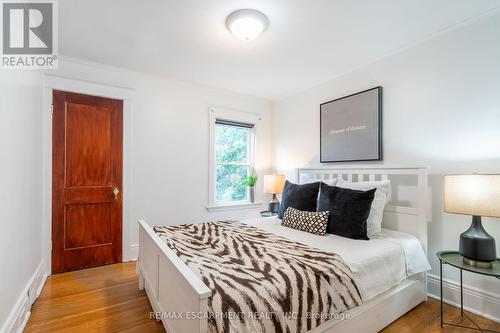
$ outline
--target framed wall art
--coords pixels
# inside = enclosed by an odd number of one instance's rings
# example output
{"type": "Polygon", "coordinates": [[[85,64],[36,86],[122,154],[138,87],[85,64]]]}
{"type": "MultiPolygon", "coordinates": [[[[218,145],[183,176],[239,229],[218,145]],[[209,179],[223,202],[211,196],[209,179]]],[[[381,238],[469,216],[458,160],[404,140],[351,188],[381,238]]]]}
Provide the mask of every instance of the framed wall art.
{"type": "Polygon", "coordinates": [[[320,104],[320,163],[341,162],[368,161],[378,161],[382,160],[382,86],[370,89],[320,104]]]}

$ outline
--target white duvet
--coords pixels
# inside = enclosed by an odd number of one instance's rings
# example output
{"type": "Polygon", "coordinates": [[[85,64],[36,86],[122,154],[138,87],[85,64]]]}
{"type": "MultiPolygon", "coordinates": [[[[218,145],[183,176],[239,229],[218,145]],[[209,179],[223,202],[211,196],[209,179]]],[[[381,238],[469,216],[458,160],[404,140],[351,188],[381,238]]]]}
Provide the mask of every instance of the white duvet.
{"type": "Polygon", "coordinates": [[[377,236],[370,240],[354,240],[330,234],[320,236],[282,226],[280,220],[274,217],[243,220],[243,222],[275,234],[310,246],[321,250],[336,253],[342,257],[353,273],[356,280],[364,301],[368,300],[398,284],[403,280],[410,276],[429,270],[430,266],[420,243],[416,237],[405,233],[385,229],[377,236]]]}

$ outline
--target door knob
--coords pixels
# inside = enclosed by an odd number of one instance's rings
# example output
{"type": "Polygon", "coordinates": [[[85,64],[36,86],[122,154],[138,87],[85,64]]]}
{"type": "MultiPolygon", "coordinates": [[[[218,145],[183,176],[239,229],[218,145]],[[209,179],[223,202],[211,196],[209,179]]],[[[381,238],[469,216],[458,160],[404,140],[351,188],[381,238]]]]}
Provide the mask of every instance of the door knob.
{"type": "Polygon", "coordinates": [[[119,191],[118,187],[114,187],[113,192],[115,200],[116,199],[118,198],[118,194],[120,193],[120,189],[119,191]]]}

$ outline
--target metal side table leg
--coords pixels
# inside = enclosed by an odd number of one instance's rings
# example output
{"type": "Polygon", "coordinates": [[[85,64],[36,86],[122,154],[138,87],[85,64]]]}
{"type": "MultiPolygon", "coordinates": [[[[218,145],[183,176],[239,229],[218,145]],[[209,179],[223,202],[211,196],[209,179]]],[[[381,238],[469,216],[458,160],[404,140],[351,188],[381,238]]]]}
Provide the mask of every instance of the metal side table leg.
{"type": "Polygon", "coordinates": [[[441,328],[443,328],[443,289],[443,284],[442,275],[443,263],[441,259],[440,262],[440,318],[441,328]]]}
{"type": "Polygon", "coordinates": [[[465,316],[464,315],[463,306],[463,271],[464,270],[460,269],[460,286],[461,304],[461,317],[465,316]]]}

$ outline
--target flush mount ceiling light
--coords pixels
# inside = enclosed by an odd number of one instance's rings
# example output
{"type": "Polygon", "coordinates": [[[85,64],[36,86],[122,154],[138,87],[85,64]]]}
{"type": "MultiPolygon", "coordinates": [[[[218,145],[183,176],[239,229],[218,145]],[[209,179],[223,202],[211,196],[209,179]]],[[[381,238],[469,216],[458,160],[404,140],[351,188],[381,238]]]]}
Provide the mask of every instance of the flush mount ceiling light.
{"type": "Polygon", "coordinates": [[[242,9],[235,11],[229,15],[226,21],[226,25],[230,32],[237,38],[241,40],[248,41],[252,40],[256,38],[266,29],[268,25],[268,21],[265,15],[260,12],[256,10],[250,9],[242,9]]]}

